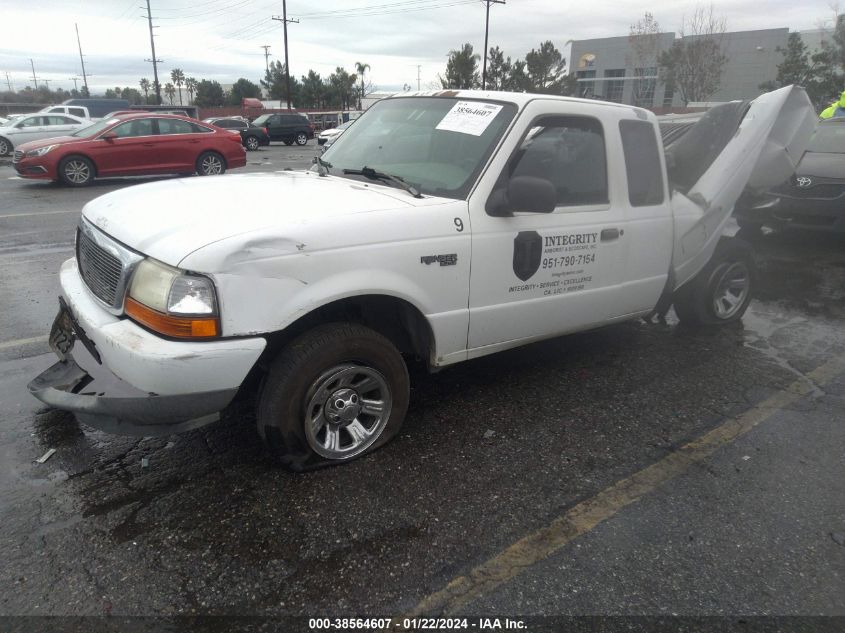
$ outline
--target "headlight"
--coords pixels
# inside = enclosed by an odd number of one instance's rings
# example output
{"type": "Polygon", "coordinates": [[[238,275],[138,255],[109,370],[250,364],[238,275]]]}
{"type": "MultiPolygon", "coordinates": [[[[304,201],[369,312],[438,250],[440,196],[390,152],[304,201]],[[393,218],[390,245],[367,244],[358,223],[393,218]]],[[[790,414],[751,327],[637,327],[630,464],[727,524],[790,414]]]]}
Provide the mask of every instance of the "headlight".
{"type": "Polygon", "coordinates": [[[58,145],[51,145],[43,147],[37,149],[26,152],[26,157],[39,157],[44,155],[56,147],[58,145]]]}
{"type": "Polygon", "coordinates": [[[125,305],[126,314],[140,323],[161,334],[179,338],[206,338],[220,336],[219,316],[214,286],[210,278],[190,274],[152,259],[145,259],[139,264],[134,273],[125,305]]]}

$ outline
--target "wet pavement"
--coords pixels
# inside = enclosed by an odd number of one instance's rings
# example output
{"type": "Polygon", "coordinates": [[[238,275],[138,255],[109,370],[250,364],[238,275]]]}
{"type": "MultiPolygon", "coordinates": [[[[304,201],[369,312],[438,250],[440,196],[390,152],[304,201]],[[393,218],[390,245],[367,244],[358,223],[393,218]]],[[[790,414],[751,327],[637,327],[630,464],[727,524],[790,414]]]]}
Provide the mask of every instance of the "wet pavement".
{"type": "MultiPolygon", "coordinates": [[[[551,553],[453,610],[464,614],[789,615],[845,615],[845,513],[843,509],[843,376],[835,371],[823,385],[807,375],[845,355],[845,239],[828,235],[772,234],[753,240],[760,259],[760,291],[741,325],[719,330],[687,330],[670,317],[668,325],[633,322],[549,341],[456,366],[431,376],[414,367],[408,418],[398,438],[369,457],[344,466],[298,476],[282,470],[268,459],[255,432],[254,403],[245,398],[218,423],[186,434],[156,439],[117,438],[79,425],[66,413],[45,409],[25,392],[27,380],[54,362],[43,341],[7,344],[44,335],[55,310],[55,272],[71,246],[75,214],[46,213],[65,209],[64,191],[15,189],[22,183],[1,178],[0,195],[45,195],[28,220],[2,218],[18,210],[0,209],[0,273],[0,544],[0,615],[298,615],[393,616],[412,612],[452,582],[619,482],[673,455],[692,440],[761,407],[795,384],[807,386],[788,406],[773,407],[759,425],[551,553]],[[52,447],[58,451],[43,465],[33,462],[52,447]]],[[[449,613],[448,603],[429,614],[449,613]]]]}

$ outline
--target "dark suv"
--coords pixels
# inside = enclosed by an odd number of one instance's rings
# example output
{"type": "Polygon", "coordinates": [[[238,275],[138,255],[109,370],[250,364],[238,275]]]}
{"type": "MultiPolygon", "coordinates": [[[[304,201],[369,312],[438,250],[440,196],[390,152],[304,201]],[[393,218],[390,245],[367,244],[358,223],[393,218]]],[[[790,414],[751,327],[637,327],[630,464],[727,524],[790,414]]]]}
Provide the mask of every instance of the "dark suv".
{"type": "Polygon", "coordinates": [[[261,146],[265,146],[270,144],[270,138],[267,132],[264,128],[246,121],[240,118],[229,117],[227,118],[213,118],[205,119],[204,122],[209,123],[221,128],[239,132],[244,146],[251,151],[257,150],[261,146]]]}
{"type": "Polygon", "coordinates": [[[305,145],[309,139],[314,138],[314,128],[305,115],[296,113],[286,114],[264,114],[254,120],[253,124],[267,129],[271,141],[282,141],[288,146],[295,142],[299,145],[305,145]]]}

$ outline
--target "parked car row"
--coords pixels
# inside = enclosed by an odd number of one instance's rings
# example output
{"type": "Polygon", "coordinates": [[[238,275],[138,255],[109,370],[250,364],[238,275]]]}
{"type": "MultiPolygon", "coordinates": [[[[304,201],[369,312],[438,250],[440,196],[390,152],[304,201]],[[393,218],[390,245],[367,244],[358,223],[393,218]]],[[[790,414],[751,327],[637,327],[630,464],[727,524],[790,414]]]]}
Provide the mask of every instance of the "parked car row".
{"type": "Polygon", "coordinates": [[[227,169],[246,166],[246,154],[239,137],[226,130],[185,117],[145,112],[119,115],[88,125],[62,136],[31,141],[16,146],[12,165],[22,178],[60,181],[71,186],[85,186],[102,177],[171,174],[222,175],[227,169]]]}

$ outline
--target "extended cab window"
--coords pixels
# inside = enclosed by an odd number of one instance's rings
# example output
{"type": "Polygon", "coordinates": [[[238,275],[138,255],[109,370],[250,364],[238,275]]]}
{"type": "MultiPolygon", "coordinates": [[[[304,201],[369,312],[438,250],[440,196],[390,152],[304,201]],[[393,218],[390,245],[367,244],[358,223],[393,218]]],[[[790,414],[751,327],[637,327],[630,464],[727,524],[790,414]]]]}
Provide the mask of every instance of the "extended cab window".
{"type": "Polygon", "coordinates": [[[626,167],[630,204],[635,207],[657,205],[662,203],[664,199],[664,190],[661,166],[654,125],[646,121],[624,120],[619,122],[626,167]]]}
{"type": "Polygon", "coordinates": [[[71,114],[82,118],[86,118],[86,114],[84,110],[81,108],[69,108],[68,111],[71,114]]]}
{"type": "MultiPolygon", "coordinates": [[[[586,117],[555,116],[539,119],[529,130],[517,151],[503,177],[527,176],[547,180],[556,188],[557,207],[608,203],[606,152],[603,131],[598,120],[586,117]]],[[[507,186],[501,179],[498,186],[507,186]]]]}

